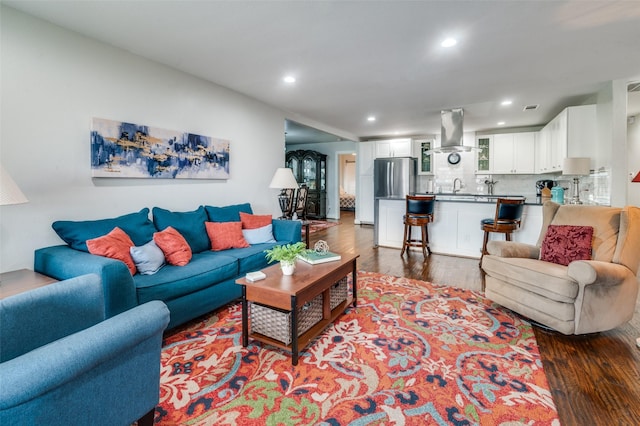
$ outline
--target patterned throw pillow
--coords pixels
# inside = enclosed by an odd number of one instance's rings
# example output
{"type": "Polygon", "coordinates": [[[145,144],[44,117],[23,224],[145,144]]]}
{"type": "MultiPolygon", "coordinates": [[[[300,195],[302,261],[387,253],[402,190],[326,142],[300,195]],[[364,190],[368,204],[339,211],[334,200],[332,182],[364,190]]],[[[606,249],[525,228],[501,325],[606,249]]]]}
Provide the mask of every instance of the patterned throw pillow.
{"type": "Polygon", "coordinates": [[[593,227],[589,226],[549,225],[547,232],[542,243],[540,255],[541,260],[567,266],[574,260],[591,260],[592,252],[593,227]]]}
{"type": "Polygon", "coordinates": [[[86,240],[86,246],[88,247],[89,253],[101,256],[119,260],[125,263],[133,276],[137,272],[136,267],[130,253],[130,248],[134,246],[134,244],[130,237],[121,229],[119,227],[115,227],[112,231],[105,235],[97,238],[86,240]]]}
{"type": "Polygon", "coordinates": [[[239,213],[242,224],[242,229],[254,229],[263,227],[272,224],[272,215],[257,215],[249,214],[242,212],[239,213]]]}
{"type": "Polygon", "coordinates": [[[183,266],[188,264],[192,257],[192,252],[189,245],[185,239],[177,230],[170,226],[162,231],[154,233],[153,240],[162,251],[164,253],[167,263],[177,266],[183,266]]]}
{"type": "Polygon", "coordinates": [[[242,232],[242,226],[241,222],[206,222],[205,224],[207,232],[211,242],[212,251],[219,251],[234,248],[244,248],[250,246],[244,238],[242,232]]]}

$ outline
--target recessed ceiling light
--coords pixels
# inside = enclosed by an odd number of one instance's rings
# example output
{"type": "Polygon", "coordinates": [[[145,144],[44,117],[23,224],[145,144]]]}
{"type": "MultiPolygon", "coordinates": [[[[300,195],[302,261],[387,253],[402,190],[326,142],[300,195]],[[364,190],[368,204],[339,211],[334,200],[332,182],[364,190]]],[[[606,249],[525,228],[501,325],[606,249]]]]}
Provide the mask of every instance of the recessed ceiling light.
{"type": "Polygon", "coordinates": [[[501,105],[506,106],[513,104],[511,100],[505,100],[501,102],[501,105]]]}
{"type": "Polygon", "coordinates": [[[496,124],[500,126],[506,125],[505,124],[505,122],[503,121],[501,121],[496,124]]]}
{"type": "Polygon", "coordinates": [[[376,117],[374,116],[369,116],[368,118],[367,116],[367,121],[372,122],[376,121],[376,117]]]}
{"type": "Polygon", "coordinates": [[[290,76],[285,76],[283,79],[284,82],[287,83],[291,84],[296,82],[296,78],[292,76],[288,75],[290,76]]]}
{"type": "Polygon", "coordinates": [[[442,41],[441,46],[446,48],[454,46],[457,44],[457,40],[453,38],[449,37],[442,41]]]}

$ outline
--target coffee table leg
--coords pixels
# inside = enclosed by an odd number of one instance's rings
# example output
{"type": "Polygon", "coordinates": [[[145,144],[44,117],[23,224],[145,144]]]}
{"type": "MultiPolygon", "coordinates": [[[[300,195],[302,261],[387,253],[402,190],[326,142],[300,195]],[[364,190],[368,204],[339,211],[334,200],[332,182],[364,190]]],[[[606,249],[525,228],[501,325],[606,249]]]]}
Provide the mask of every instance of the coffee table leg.
{"type": "Polygon", "coordinates": [[[355,308],[357,305],[357,272],[356,261],[354,258],[353,262],[352,279],[353,304],[355,308]]]}
{"type": "Polygon", "coordinates": [[[242,289],[242,343],[243,347],[248,347],[248,303],[246,297],[246,288],[243,284],[242,289]]]}
{"type": "Polygon", "coordinates": [[[291,299],[291,339],[292,361],[292,365],[298,365],[298,340],[297,329],[298,329],[297,306],[296,308],[297,303],[296,296],[292,294],[291,299]]]}

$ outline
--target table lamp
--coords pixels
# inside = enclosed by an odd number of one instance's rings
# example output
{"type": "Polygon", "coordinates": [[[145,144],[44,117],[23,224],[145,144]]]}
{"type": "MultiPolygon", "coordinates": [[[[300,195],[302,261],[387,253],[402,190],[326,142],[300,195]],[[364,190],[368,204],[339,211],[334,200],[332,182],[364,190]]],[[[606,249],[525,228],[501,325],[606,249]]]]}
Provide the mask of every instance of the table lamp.
{"type": "Polygon", "coordinates": [[[298,189],[298,184],[291,169],[286,167],[284,168],[278,168],[275,173],[269,186],[269,188],[282,189],[278,197],[279,204],[282,212],[282,217],[285,218],[291,207],[291,198],[287,193],[287,189],[298,189]]]}
{"type": "Polygon", "coordinates": [[[18,187],[14,181],[10,176],[4,169],[0,163],[0,205],[9,205],[27,203],[28,201],[26,197],[18,187]]]}
{"type": "Polygon", "coordinates": [[[588,176],[590,173],[590,158],[584,157],[575,157],[571,158],[564,158],[562,175],[573,175],[573,193],[569,201],[569,204],[582,204],[579,195],[579,176],[588,176]]]}

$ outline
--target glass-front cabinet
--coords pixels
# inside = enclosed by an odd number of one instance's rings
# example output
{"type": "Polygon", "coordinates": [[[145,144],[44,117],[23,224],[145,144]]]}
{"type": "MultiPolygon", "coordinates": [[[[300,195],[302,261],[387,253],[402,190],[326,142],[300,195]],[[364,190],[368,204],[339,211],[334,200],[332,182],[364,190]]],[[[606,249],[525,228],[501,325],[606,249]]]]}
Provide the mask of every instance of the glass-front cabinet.
{"type": "Polygon", "coordinates": [[[433,154],[431,150],[434,148],[432,140],[416,140],[414,147],[414,155],[418,157],[419,164],[418,165],[418,175],[433,175],[433,154]]]}
{"type": "Polygon", "coordinates": [[[318,152],[309,150],[297,150],[287,152],[286,157],[286,166],[291,168],[296,179],[300,185],[305,185],[309,188],[307,202],[307,215],[309,218],[320,219],[326,218],[326,160],[327,156],[318,152]]]}
{"type": "Polygon", "coordinates": [[[491,172],[490,154],[491,142],[491,136],[486,136],[477,138],[477,154],[476,173],[486,173],[491,172]]]}

